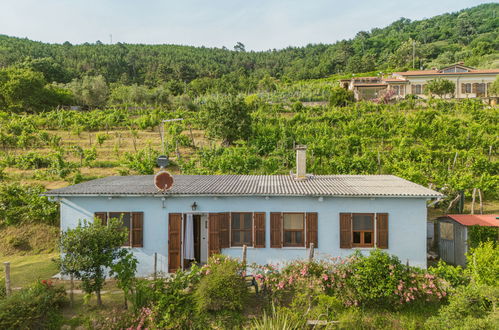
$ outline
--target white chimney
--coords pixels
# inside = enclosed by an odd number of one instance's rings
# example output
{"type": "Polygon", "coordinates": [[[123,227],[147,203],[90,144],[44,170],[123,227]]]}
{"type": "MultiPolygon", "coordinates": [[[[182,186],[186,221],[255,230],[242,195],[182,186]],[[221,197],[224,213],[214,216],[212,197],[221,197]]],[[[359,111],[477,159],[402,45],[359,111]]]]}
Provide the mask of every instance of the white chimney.
{"type": "Polygon", "coordinates": [[[305,145],[298,145],[295,147],[296,153],[296,175],[295,179],[298,180],[304,180],[307,178],[306,175],[306,154],[307,146],[305,145]]]}

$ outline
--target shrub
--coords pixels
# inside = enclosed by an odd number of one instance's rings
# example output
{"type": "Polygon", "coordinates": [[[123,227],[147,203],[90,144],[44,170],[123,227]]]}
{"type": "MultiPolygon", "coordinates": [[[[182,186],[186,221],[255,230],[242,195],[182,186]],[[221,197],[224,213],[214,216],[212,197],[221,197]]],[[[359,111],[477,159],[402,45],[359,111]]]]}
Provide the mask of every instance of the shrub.
{"type": "Polygon", "coordinates": [[[50,281],[38,282],[31,286],[16,292],[4,299],[0,301],[0,328],[5,329],[34,329],[57,328],[60,323],[62,317],[61,312],[61,308],[66,301],[66,295],[63,287],[56,287],[52,285],[50,281]]]}
{"type": "Polygon", "coordinates": [[[475,283],[483,285],[495,286],[495,287],[499,286],[499,246],[494,246],[494,242],[490,242],[480,243],[478,247],[471,249],[467,256],[467,262],[468,266],[467,270],[475,283]]]}
{"type": "Polygon", "coordinates": [[[427,329],[452,328],[459,328],[463,327],[463,322],[469,326],[480,320],[480,324],[485,325],[488,323],[493,323],[491,319],[487,320],[493,311],[495,305],[499,299],[499,288],[493,287],[470,285],[471,286],[461,286],[449,297],[449,305],[442,307],[437,316],[430,318],[426,323],[427,329]]]}
{"type": "Polygon", "coordinates": [[[464,269],[460,266],[456,266],[450,265],[439,259],[437,266],[429,267],[428,271],[432,274],[447,281],[454,287],[464,285],[468,285],[470,281],[470,277],[465,274],[464,269]]]}
{"type": "Polygon", "coordinates": [[[353,92],[340,87],[336,87],[331,91],[331,95],[329,101],[330,105],[333,106],[338,106],[343,107],[348,105],[354,102],[354,94],[353,92]]]}
{"type": "Polygon", "coordinates": [[[298,315],[289,309],[285,308],[273,308],[272,312],[268,313],[264,312],[263,316],[260,317],[253,320],[249,328],[249,329],[254,330],[281,329],[292,330],[302,329],[306,328],[306,323],[304,318],[298,315]]]}
{"type": "Polygon", "coordinates": [[[153,296],[145,290],[142,291],[152,299],[157,299],[153,309],[154,318],[159,328],[194,328],[200,318],[196,315],[195,302],[193,295],[193,287],[199,282],[201,275],[200,268],[194,265],[189,271],[177,271],[171,278],[164,280],[159,280],[155,283],[155,287],[153,296]]]}
{"type": "Polygon", "coordinates": [[[31,248],[28,240],[24,237],[16,236],[11,236],[13,237],[9,237],[8,240],[9,245],[16,249],[21,250],[30,250],[31,248]]]}
{"type": "Polygon", "coordinates": [[[2,299],[6,297],[6,293],[5,280],[4,278],[0,278],[0,299],[2,299]]]}
{"type": "Polygon", "coordinates": [[[213,256],[203,270],[205,275],[201,280],[194,293],[197,310],[201,312],[215,312],[223,310],[240,311],[243,309],[248,293],[245,281],[242,276],[242,266],[237,260],[218,255],[220,256],[213,256]]]}

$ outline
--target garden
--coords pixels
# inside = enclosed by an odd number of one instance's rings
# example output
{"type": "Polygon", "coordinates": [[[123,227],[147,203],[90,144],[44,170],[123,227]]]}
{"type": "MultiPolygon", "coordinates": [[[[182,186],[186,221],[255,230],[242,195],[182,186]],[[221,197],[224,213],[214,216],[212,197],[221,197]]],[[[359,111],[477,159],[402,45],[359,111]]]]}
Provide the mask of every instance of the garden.
{"type": "Polygon", "coordinates": [[[225,329],[243,328],[258,329],[302,329],[308,327],[331,329],[368,328],[495,329],[499,323],[497,307],[499,296],[499,248],[494,241],[482,242],[468,253],[468,267],[464,269],[440,262],[426,270],[405,265],[397,258],[379,250],[373,250],[368,257],[358,251],[346,258],[333,257],[314,260],[297,260],[278,265],[244,264],[241,260],[220,255],[211,256],[208,263],[166,276],[139,278],[134,277],[137,262],[129,250],[120,247],[126,236],[119,219],[113,219],[106,227],[98,222],[84,223],[63,233],[60,239],[60,247],[64,254],[56,262],[66,280],[40,280],[8,295],[0,290],[0,327],[4,329],[37,328],[84,327],[98,329],[134,328],[165,329],[204,328],[225,329]],[[256,285],[249,285],[248,278],[256,285]]]}

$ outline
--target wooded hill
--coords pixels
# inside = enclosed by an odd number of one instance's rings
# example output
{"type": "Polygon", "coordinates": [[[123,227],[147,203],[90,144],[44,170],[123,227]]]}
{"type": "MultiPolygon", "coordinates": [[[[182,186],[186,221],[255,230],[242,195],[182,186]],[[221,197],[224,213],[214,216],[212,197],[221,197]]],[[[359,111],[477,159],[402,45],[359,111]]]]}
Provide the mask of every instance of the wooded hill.
{"type": "Polygon", "coordinates": [[[370,31],[360,31],[353,39],[340,41],[333,44],[318,44],[257,52],[244,52],[244,45],[238,44],[237,50],[171,45],[116,44],[108,45],[101,43],[74,45],[68,42],[61,44],[51,44],[0,35],[0,67],[21,66],[42,72],[47,82],[67,83],[73,79],[89,75],[102,75],[107,82],[118,82],[124,84],[143,84],[154,86],[173,81],[187,83],[204,78],[202,83],[219,77],[233,83],[244,77],[259,79],[269,76],[285,80],[295,80],[326,77],[332,74],[366,72],[375,70],[406,69],[412,67],[413,43],[416,51],[415,67],[440,66],[464,60],[468,65],[484,68],[499,67],[499,21],[495,15],[499,10],[499,4],[490,3],[418,21],[402,18],[383,28],[375,28],[370,31]]]}

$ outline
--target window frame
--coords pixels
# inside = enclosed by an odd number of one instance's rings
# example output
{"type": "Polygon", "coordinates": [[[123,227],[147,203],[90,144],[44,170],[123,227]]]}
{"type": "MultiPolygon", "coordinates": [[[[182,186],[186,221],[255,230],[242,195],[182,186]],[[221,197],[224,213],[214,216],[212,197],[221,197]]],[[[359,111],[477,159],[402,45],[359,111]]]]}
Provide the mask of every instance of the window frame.
{"type": "MultiPolygon", "coordinates": [[[[306,242],[306,213],[304,212],[282,212],[282,247],[305,247],[306,242]],[[303,230],[295,230],[297,229],[290,230],[286,230],[285,227],[285,223],[284,219],[285,215],[289,215],[287,214],[298,214],[302,215],[303,230]],[[285,234],[286,232],[290,232],[294,233],[298,232],[302,232],[302,243],[286,243],[285,238],[285,234]]],[[[295,237],[295,241],[296,239],[296,235],[294,235],[295,237]]]]}
{"type": "Polygon", "coordinates": [[[351,213],[352,217],[351,219],[352,223],[351,233],[352,237],[352,247],[357,248],[374,248],[375,246],[376,224],[376,214],[374,213],[351,213]],[[354,230],[354,216],[357,216],[355,215],[360,215],[364,216],[368,215],[371,217],[372,229],[373,230],[354,230]],[[370,231],[371,235],[371,243],[365,243],[365,233],[370,231]],[[355,243],[354,240],[354,233],[359,231],[360,235],[360,243],[355,243]]]}
{"type": "Polygon", "coordinates": [[[472,92],[472,84],[470,83],[462,83],[464,86],[464,93],[467,94],[471,94],[472,92]]]}
{"type": "MultiPolygon", "coordinates": [[[[127,243],[120,246],[125,247],[133,248],[132,243],[133,223],[133,213],[135,213],[135,211],[118,212],[114,211],[107,211],[101,213],[106,213],[106,226],[108,226],[111,218],[110,214],[124,214],[128,213],[130,218],[129,222],[128,231],[128,242],[125,242],[127,243]]],[[[124,225],[123,228],[127,228],[124,225]]],[[[94,214],[96,213],[95,211],[94,214]]]]}
{"type": "MultiPolygon", "coordinates": [[[[230,212],[230,247],[241,247],[245,245],[252,247],[254,246],[254,212],[230,212]],[[250,214],[251,216],[251,224],[250,229],[233,229],[232,221],[233,219],[233,215],[236,214],[242,215],[246,214],[250,214]],[[234,231],[243,232],[250,232],[250,243],[248,244],[244,244],[244,242],[238,243],[234,243],[233,238],[233,233],[234,231]]],[[[240,234],[239,237],[241,237],[240,234]]],[[[244,220],[243,223],[244,225],[244,220]]]]}

